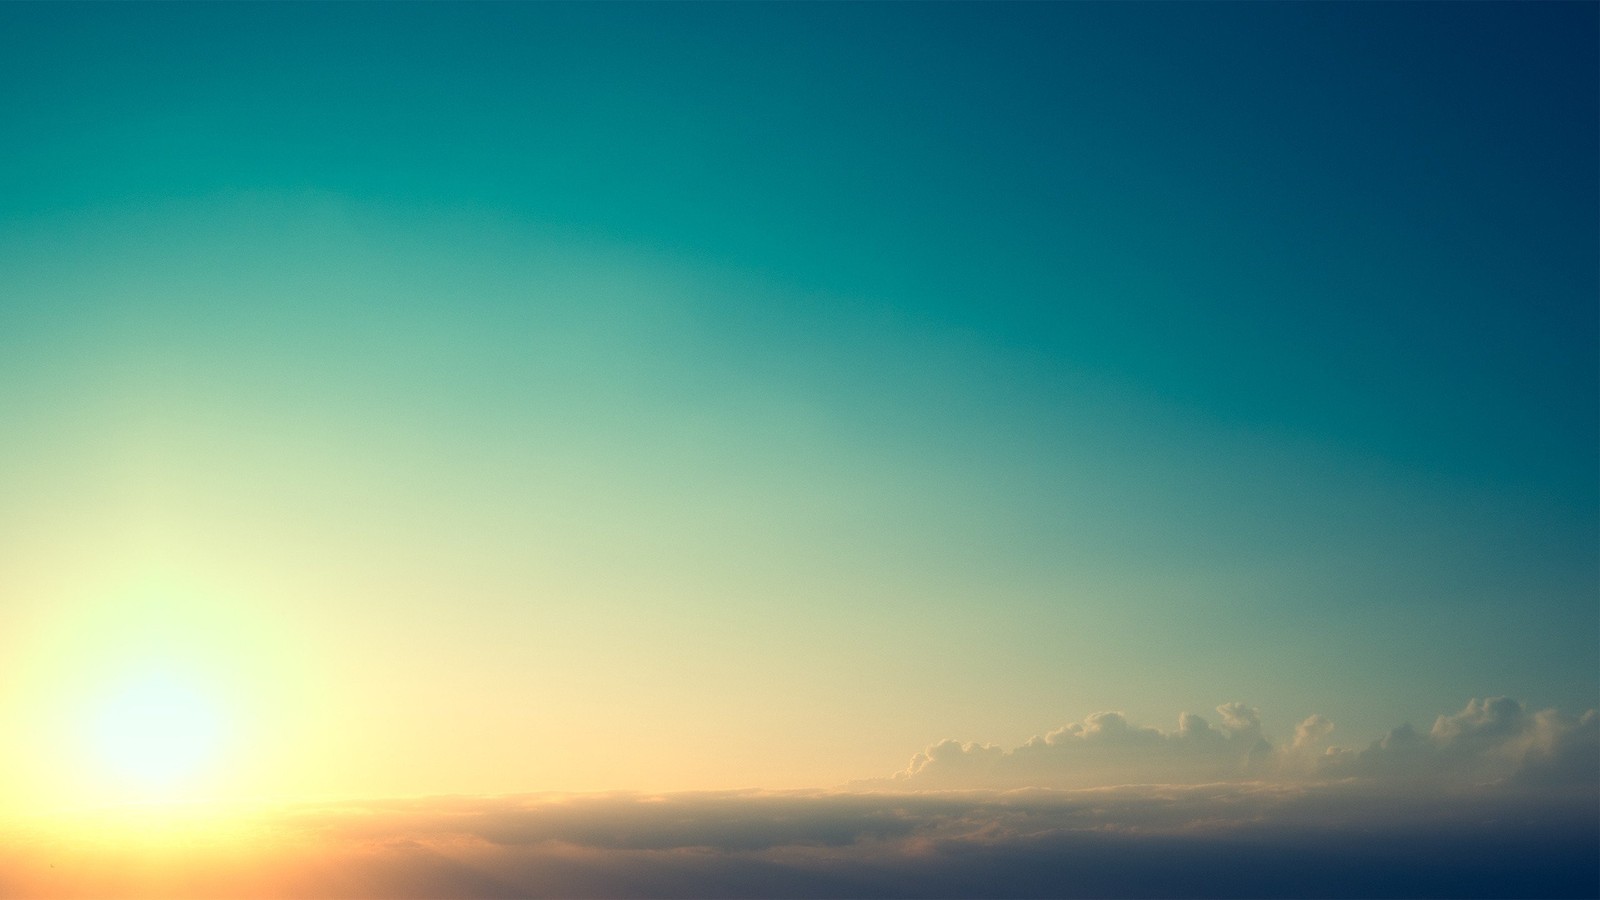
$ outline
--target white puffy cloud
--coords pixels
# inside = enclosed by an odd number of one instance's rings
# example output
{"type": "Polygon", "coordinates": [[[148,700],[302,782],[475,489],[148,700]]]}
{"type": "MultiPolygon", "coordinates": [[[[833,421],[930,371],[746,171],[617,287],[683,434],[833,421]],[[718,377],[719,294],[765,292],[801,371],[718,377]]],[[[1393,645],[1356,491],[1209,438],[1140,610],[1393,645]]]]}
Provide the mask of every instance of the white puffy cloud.
{"type": "Polygon", "coordinates": [[[1553,710],[1532,711],[1519,701],[1501,697],[1472,701],[1458,714],[1440,716],[1427,734],[1403,725],[1362,751],[1330,746],[1334,723],[1317,714],[1299,723],[1291,741],[1275,746],[1263,735],[1258,710],[1235,702],[1218,707],[1219,726],[1186,712],[1171,731],[1133,724],[1120,712],[1101,712],[1033,738],[1016,748],[943,740],[915,755],[906,769],[888,778],[862,785],[911,789],[1070,787],[1116,784],[1195,784],[1213,781],[1360,777],[1416,780],[1441,779],[1464,783],[1513,779],[1523,782],[1600,781],[1600,720],[1592,710],[1576,718],[1553,710]]]}
{"type": "Polygon", "coordinates": [[[1221,722],[1218,726],[1193,713],[1182,714],[1174,731],[1132,724],[1121,712],[1099,712],[1036,737],[1013,749],[947,740],[936,743],[913,757],[907,768],[890,779],[893,785],[919,789],[962,788],[1071,787],[1133,783],[1194,783],[1255,777],[1265,774],[1272,763],[1272,747],[1262,734],[1258,711],[1238,702],[1216,707],[1221,722]]]}
{"type": "Polygon", "coordinates": [[[1485,781],[1512,780],[1529,785],[1600,781],[1600,716],[1592,709],[1575,718],[1551,709],[1531,712],[1522,702],[1504,696],[1470,701],[1460,713],[1439,716],[1427,734],[1405,724],[1361,751],[1335,750],[1325,755],[1317,771],[1328,776],[1359,776],[1432,780],[1439,779],[1485,781]]]}
{"type": "Polygon", "coordinates": [[[1271,748],[1261,733],[1259,718],[1255,710],[1238,703],[1218,707],[1220,727],[1193,713],[1182,714],[1174,731],[1134,725],[1120,712],[1099,712],[1010,749],[944,740],[919,753],[895,779],[919,787],[1064,787],[1116,783],[1151,782],[1188,783],[1238,778],[1260,772],[1270,758],[1271,748]]]}

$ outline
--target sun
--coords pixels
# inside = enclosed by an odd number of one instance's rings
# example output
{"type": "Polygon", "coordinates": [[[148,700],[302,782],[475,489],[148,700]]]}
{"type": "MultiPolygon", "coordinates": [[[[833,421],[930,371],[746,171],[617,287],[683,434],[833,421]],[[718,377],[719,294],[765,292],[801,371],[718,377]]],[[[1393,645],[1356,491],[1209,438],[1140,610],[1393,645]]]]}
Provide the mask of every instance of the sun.
{"type": "Polygon", "coordinates": [[[126,788],[140,793],[166,795],[194,781],[215,763],[225,734],[223,710],[200,682],[167,671],[155,670],[135,673],[117,680],[95,711],[87,733],[89,749],[101,768],[126,788]]]}

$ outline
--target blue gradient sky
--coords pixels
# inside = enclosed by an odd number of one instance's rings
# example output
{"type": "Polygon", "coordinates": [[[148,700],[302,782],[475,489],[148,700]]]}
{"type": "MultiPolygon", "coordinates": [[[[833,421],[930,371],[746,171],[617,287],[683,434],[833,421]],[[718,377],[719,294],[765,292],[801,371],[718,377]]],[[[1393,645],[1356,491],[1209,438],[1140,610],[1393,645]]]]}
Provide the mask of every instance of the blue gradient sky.
{"type": "MultiPolygon", "coordinates": [[[[239,683],[275,729],[316,736],[360,710],[358,735],[303,740],[305,759],[262,763],[249,782],[267,794],[819,785],[887,773],[932,739],[950,736],[1011,744],[1102,708],[1157,722],[1234,699],[1262,706],[1276,735],[1321,712],[1353,743],[1498,693],[1577,713],[1600,702],[1597,87],[1595,4],[6,5],[0,17],[0,445],[1,655],[28,676],[153,652],[248,662],[239,683]],[[643,731],[680,749],[646,753],[630,742],[643,731]],[[411,747],[374,765],[368,747],[411,747]]],[[[23,722],[36,700],[13,686],[3,708],[23,722]]]]}

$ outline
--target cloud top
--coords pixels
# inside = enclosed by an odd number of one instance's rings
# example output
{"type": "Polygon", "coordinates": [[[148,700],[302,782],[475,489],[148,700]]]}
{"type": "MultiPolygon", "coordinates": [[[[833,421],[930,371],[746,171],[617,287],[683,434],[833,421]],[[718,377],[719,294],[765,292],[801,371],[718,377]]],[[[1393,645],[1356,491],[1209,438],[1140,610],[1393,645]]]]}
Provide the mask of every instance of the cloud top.
{"type": "Polygon", "coordinates": [[[912,757],[907,768],[889,778],[862,784],[920,790],[1031,787],[1065,788],[1112,784],[1181,784],[1268,779],[1333,779],[1351,777],[1462,782],[1516,781],[1531,784],[1592,783],[1600,778],[1600,719],[1593,709],[1575,718],[1551,709],[1533,711],[1515,699],[1499,697],[1470,701],[1460,713],[1440,716],[1426,734],[1406,724],[1361,750],[1329,746],[1334,723],[1317,714],[1300,722],[1290,742],[1276,746],[1263,735],[1258,711],[1239,702],[1218,706],[1218,725],[1190,712],[1181,715],[1174,731],[1135,725],[1119,712],[1099,712],[1011,748],[944,739],[912,757]]]}
{"type": "Polygon", "coordinates": [[[1319,773],[1332,776],[1348,775],[1400,779],[1500,781],[1507,779],[1523,783],[1553,785],[1591,783],[1600,778],[1600,716],[1592,709],[1574,718],[1553,709],[1531,711],[1522,703],[1504,696],[1472,701],[1456,715],[1440,715],[1427,733],[1404,724],[1361,751],[1331,750],[1320,763],[1319,773]]]}
{"type": "Polygon", "coordinates": [[[906,784],[929,788],[1077,787],[1094,784],[1144,782],[1189,783],[1245,777],[1262,769],[1272,749],[1261,733],[1258,711],[1236,703],[1218,707],[1220,728],[1198,715],[1184,713],[1173,731],[1135,725],[1119,712],[1100,712],[1061,727],[1013,749],[947,740],[936,743],[912,758],[908,768],[895,777],[906,784]]]}

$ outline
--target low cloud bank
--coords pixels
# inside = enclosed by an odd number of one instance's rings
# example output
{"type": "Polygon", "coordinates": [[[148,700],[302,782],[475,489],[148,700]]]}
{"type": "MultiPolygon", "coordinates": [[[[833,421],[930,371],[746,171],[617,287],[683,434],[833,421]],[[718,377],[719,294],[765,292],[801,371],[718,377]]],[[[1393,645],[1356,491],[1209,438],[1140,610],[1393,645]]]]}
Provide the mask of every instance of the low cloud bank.
{"type": "Polygon", "coordinates": [[[292,897],[325,898],[546,897],[1592,897],[1600,894],[1600,737],[1593,712],[1574,718],[1493,698],[1437,720],[1427,733],[1403,727],[1360,751],[1327,747],[1331,725],[1313,716],[1284,747],[1263,738],[1255,711],[1235,704],[1221,708],[1218,725],[1187,715],[1172,732],[1135,726],[1116,713],[1093,716],[1009,751],[946,742],[917,757],[886,790],[445,797],[295,806],[197,819],[162,836],[132,819],[101,829],[98,840],[70,827],[0,834],[0,897],[292,897]],[[994,787],[1006,779],[1041,779],[1091,763],[1135,775],[1143,782],[1096,788],[994,787]]]}
{"type": "Polygon", "coordinates": [[[117,842],[88,849],[80,840],[0,842],[0,895],[38,897],[301,897],[334,898],[536,897],[1585,897],[1600,891],[1600,833],[1592,794],[1498,786],[1408,795],[1364,779],[1314,785],[1248,783],[1091,789],[906,793],[757,792],[423,799],[300,807],[259,813],[231,825],[242,840],[182,839],[161,853],[133,853],[117,842]]]}

